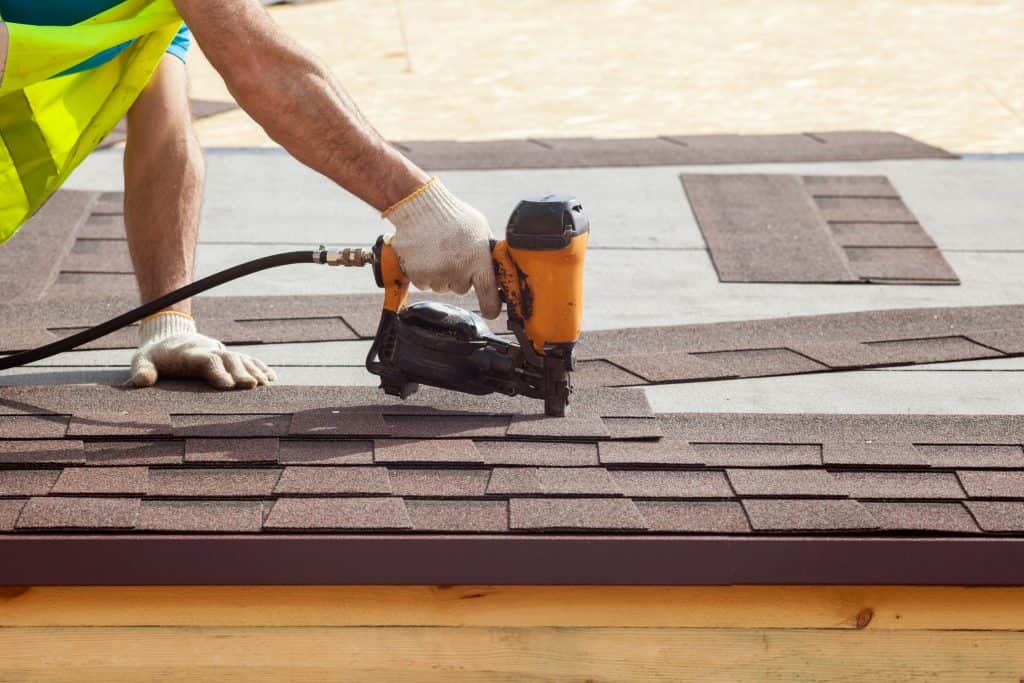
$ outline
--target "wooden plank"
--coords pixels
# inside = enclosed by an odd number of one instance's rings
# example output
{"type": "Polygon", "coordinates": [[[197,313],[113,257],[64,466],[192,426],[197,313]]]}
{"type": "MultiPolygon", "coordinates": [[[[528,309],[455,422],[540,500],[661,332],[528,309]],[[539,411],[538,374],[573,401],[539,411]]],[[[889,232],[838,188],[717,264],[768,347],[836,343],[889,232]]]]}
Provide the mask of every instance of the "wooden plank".
{"type": "Polygon", "coordinates": [[[63,626],[191,625],[196,626],[553,626],[594,627],[615,626],[756,628],[817,628],[890,630],[939,629],[1024,630],[1024,588],[899,587],[895,586],[744,586],[706,587],[546,586],[158,586],[154,587],[45,587],[0,589],[0,627],[63,626]]]}
{"type": "Polygon", "coordinates": [[[32,681],[270,681],[397,680],[576,681],[589,680],[754,681],[969,681],[1017,681],[1024,673],[1024,633],[961,631],[848,632],[824,629],[764,630],[679,629],[439,628],[135,628],[30,628],[0,629],[0,680],[32,681]]]}

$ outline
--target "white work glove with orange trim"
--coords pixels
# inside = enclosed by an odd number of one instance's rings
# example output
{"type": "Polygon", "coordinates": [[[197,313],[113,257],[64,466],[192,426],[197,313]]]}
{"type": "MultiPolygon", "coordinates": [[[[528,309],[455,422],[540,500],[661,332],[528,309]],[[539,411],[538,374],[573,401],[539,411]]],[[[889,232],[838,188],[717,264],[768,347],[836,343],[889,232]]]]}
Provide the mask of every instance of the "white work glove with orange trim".
{"type": "Polygon", "coordinates": [[[164,311],[143,320],[139,328],[140,346],[131,360],[132,382],[139,387],[151,386],[161,377],[199,377],[218,389],[249,389],[276,380],[274,371],[257,358],[229,350],[220,342],[197,332],[195,321],[188,315],[173,311],[164,311]]]}
{"type": "Polygon", "coordinates": [[[482,316],[492,319],[498,316],[501,306],[492,261],[490,245],[492,234],[486,219],[479,211],[457,198],[436,177],[418,190],[385,211],[382,215],[394,223],[395,232],[391,243],[406,275],[415,287],[441,292],[451,291],[462,295],[474,287],[482,316]]]}

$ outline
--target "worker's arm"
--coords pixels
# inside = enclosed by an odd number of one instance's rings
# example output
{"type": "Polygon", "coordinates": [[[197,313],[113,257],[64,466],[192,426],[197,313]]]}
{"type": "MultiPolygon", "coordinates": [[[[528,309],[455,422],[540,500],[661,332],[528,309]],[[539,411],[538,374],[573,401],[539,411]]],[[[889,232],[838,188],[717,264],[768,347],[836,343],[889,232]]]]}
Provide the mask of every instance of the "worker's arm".
{"type": "Polygon", "coordinates": [[[396,228],[395,249],[410,280],[418,287],[463,293],[474,286],[483,315],[495,318],[500,308],[488,243],[492,233],[483,215],[451,194],[439,181],[427,186],[429,176],[385,141],[369,123],[324,63],[288,37],[273,21],[257,0],[175,0],[176,6],[193,33],[201,49],[225,81],[236,101],[271,137],[300,161],[326,176],[377,209],[384,211],[396,228]]]}
{"type": "Polygon", "coordinates": [[[323,174],[379,210],[383,210],[402,199],[427,181],[429,177],[386,142],[366,120],[326,65],[291,39],[275,24],[261,4],[253,0],[175,0],[176,6],[190,28],[203,52],[223,78],[238,103],[271,137],[300,161],[323,174]]]}

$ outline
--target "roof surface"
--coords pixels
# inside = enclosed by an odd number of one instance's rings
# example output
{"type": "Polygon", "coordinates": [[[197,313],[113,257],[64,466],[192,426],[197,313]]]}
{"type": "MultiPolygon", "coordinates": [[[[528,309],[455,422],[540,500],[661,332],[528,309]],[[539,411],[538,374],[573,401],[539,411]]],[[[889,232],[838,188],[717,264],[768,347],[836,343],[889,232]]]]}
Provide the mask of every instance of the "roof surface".
{"type": "MultiPolygon", "coordinates": [[[[583,164],[592,168],[452,172],[445,179],[500,226],[512,198],[545,188],[575,190],[596,219],[587,273],[586,331],[580,343],[579,399],[569,420],[541,419],[539,402],[426,390],[405,404],[364,385],[373,380],[360,366],[379,314],[380,296],[365,272],[299,267],[269,271],[196,300],[202,330],[272,362],[286,386],[228,395],[177,382],[138,392],[118,386],[135,340],[132,329],[0,378],[1,383],[91,382],[80,386],[11,386],[0,391],[0,583],[870,583],[1022,584],[1024,462],[1019,371],[1023,321],[1016,279],[1023,270],[1015,167],[1008,161],[958,160],[897,135],[860,136],[810,136],[409,144],[424,163],[468,167],[583,164]],[[729,213],[750,190],[688,209],[680,174],[714,186],[721,182],[787,183],[793,192],[761,192],[752,215],[729,213]],[[723,229],[742,273],[810,272],[809,283],[723,283],[711,228],[723,229]],[[818,284],[809,268],[826,251],[842,265],[844,285],[818,284]],[[936,287],[935,271],[915,271],[923,253],[951,268],[961,285],[936,287]],[[804,160],[802,164],[714,167],[650,166],[698,159],[709,162],[804,160]],[[828,159],[886,156],[930,157],[919,161],[836,163],[828,159]],[[965,362],[905,370],[902,365],[965,362]]],[[[119,313],[135,302],[117,188],[120,151],[91,157],[78,181],[88,192],[61,192],[1,253],[0,352],[43,343],[119,313]]],[[[323,242],[323,226],[344,224],[346,242],[365,246],[381,230],[353,204],[276,152],[212,151],[200,275],[257,255],[323,242]]]]}
{"type": "MultiPolygon", "coordinates": [[[[571,418],[541,417],[534,401],[491,397],[479,400],[428,390],[404,404],[370,389],[273,387],[239,394],[214,393],[171,383],[151,390],[83,386],[6,388],[0,391],[0,546],[8,546],[0,583],[21,583],[39,575],[41,557],[50,565],[42,574],[64,582],[150,582],[173,571],[213,584],[229,576],[288,583],[308,577],[308,570],[271,560],[280,551],[326,553],[316,576],[336,583],[361,580],[360,562],[324,550],[327,537],[348,548],[372,542],[410,560],[387,571],[392,581],[593,581],[595,552],[576,553],[586,540],[608,546],[597,555],[623,568],[616,581],[646,583],[709,573],[725,552],[742,553],[755,538],[786,549],[785,565],[791,582],[856,581],[847,568],[814,564],[821,553],[852,553],[864,539],[886,539],[894,562],[883,572],[889,581],[927,583],[966,575],[956,556],[963,542],[1000,539],[1007,561],[1024,547],[1024,420],[1021,416],[986,417],[841,415],[653,414],[639,390],[581,389],[571,418]],[[158,538],[204,551],[162,557],[157,575],[147,563],[109,560],[112,545],[152,548],[158,538]],[[533,568],[516,579],[521,562],[509,564],[509,554],[524,548],[560,558],[557,568],[533,568]],[[919,565],[913,550],[925,540],[947,539],[944,565],[919,565]],[[670,553],[659,561],[620,554],[638,546],[670,553]],[[224,559],[243,546],[256,567],[224,559]],[[103,542],[81,544],[82,534],[106,536],[103,542]],[[464,552],[474,555],[472,572],[458,560],[464,552]]],[[[780,580],[779,566],[754,564],[729,571],[731,579],[756,582],[780,580]]]]}

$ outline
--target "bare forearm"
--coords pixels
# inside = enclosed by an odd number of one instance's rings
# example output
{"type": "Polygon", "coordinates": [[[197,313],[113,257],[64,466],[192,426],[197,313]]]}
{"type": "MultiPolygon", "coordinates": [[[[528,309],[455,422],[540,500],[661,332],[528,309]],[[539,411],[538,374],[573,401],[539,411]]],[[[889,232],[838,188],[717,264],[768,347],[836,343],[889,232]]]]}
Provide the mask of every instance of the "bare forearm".
{"type": "Polygon", "coordinates": [[[264,128],[268,134],[301,162],[323,174],[376,208],[383,210],[426,182],[428,176],[387,143],[366,120],[340,84],[323,63],[289,38],[275,25],[261,6],[252,0],[222,0],[213,4],[202,0],[175,0],[178,8],[195,35],[200,46],[215,68],[221,73],[240,106],[264,128]]]}

